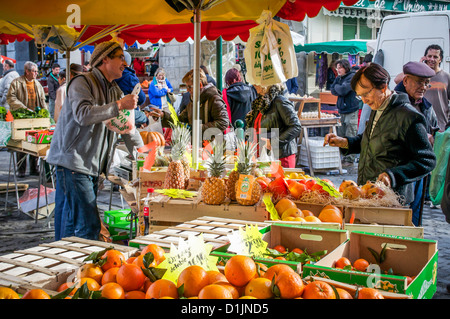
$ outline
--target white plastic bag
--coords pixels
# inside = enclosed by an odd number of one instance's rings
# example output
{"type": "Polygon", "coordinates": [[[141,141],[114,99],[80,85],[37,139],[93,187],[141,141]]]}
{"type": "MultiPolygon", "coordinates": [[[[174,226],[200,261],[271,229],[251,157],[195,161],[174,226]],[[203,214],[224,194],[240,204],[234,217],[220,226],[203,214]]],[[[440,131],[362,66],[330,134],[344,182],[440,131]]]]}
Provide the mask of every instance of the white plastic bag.
{"type": "Polygon", "coordinates": [[[118,116],[114,118],[104,121],[104,123],[108,129],[115,132],[119,134],[134,134],[136,129],[135,126],[135,118],[134,109],[129,110],[125,109],[126,110],[120,110],[118,116]]]}
{"type": "Polygon", "coordinates": [[[298,68],[295,51],[290,30],[286,24],[273,20],[271,12],[265,9],[257,21],[259,25],[251,29],[249,38],[244,53],[245,60],[248,67],[247,74],[248,81],[254,85],[268,86],[279,83],[283,83],[287,80],[298,75],[298,68]]]}

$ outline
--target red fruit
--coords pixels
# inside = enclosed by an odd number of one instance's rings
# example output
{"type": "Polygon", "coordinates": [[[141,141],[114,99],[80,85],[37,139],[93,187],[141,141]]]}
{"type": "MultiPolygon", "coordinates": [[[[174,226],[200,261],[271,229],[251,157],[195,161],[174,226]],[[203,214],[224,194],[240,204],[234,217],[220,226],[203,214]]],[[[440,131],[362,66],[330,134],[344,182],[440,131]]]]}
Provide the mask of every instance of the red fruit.
{"type": "Polygon", "coordinates": [[[288,195],[289,194],[288,185],[286,181],[283,177],[278,177],[280,178],[277,178],[268,185],[268,188],[271,193],[278,197],[283,197],[288,195]]]}
{"type": "Polygon", "coordinates": [[[306,182],[306,184],[307,188],[311,190],[313,186],[317,184],[317,182],[313,179],[308,179],[306,182]]]}

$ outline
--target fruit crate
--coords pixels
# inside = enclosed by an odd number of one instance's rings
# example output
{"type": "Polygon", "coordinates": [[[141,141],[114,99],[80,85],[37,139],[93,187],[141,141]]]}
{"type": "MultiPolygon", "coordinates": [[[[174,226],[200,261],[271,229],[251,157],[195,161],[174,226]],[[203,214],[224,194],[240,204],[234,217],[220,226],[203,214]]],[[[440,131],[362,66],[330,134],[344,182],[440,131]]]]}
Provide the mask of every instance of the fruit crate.
{"type": "Polygon", "coordinates": [[[247,225],[256,225],[261,230],[267,227],[269,224],[262,222],[256,222],[252,221],[227,218],[223,218],[207,216],[203,216],[192,220],[183,222],[182,224],[155,231],[148,235],[137,237],[129,242],[129,245],[133,247],[142,248],[149,244],[156,244],[169,251],[171,244],[177,246],[180,239],[187,240],[189,235],[198,235],[203,234],[203,238],[206,244],[211,244],[215,248],[223,246],[229,243],[228,235],[233,231],[237,231],[240,227],[244,227],[247,225]]]}
{"type": "Polygon", "coordinates": [[[303,269],[303,277],[312,276],[323,277],[349,284],[381,289],[389,292],[408,295],[415,299],[431,299],[436,291],[436,273],[438,262],[438,255],[437,242],[433,240],[420,239],[408,237],[353,231],[349,235],[349,241],[345,243],[316,263],[305,265],[303,269]],[[373,271],[361,272],[352,270],[340,269],[334,267],[336,260],[342,257],[348,258],[352,264],[356,259],[363,258],[372,264],[381,266],[381,270],[375,266],[373,271]],[[384,260],[380,265],[370,251],[369,247],[379,254],[386,244],[384,260]],[[385,273],[390,268],[396,275],[385,273]],[[412,277],[412,281],[408,283],[406,275],[412,277]]]}
{"type": "Polygon", "coordinates": [[[11,130],[11,140],[26,140],[26,132],[33,130],[49,128],[51,125],[50,118],[34,118],[30,119],[14,119],[12,123],[11,130]]]}
{"type": "MultiPolygon", "coordinates": [[[[319,169],[335,168],[339,166],[340,157],[339,148],[328,146],[330,145],[323,146],[324,141],[324,137],[309,137],[309,146],[311,157],[312,165],[314,170],[319,169]]],[[[303,138],[300,151],[300,164],[303,166],[309,166],[306,148],[306,139],[303,138]]]]}
{"type": "MultiPolygon", "coordinates": [[[[268,243],[268,248],[272,248],[277,245],[281,245],[285,247],[290,251],[295,248],[299,248],[310,253],[326,250],[328,254],[348,240],[348,236],[347,231],[334,229],[327,229],[315,227],[296,225],[289,225],[281,223],[273,223],[270,227],[269,231],[264,232],[262,239],[268,243]]],[[[268,267],[280,263],[287,265],[299,273],[302,273],[302,266],[299,262],[279,260],[268,258],[258,258],[254,257],[255,261],[263,263],[268,267]]],[[[236,254],[227,251],[229,244],[218,248],[212,251],[211,255],[219,257],[219,262],[225,263],[229,259],[236,254]]]]}
{"type": "Polygon", "coordinates": [[[344,219],[345,217],[345,223],[349,223],[350,219],[354,219],[354,224],[372,224],[385,225],[408,226],[415,226],[412,222],[412,210],[409,208],[397,207],[399,208],[389,207],[369,207],[346,205],[344,219]]]}
{"type": "Polygon", "coordinates": [[[56,291],[59,286],[75,275],[76,270],[83,264],[83,260],[93,252],[102,250],[106,248],[111,247],[122,252],[127,258],[133,255],[137,250],[136,248],[98,241],[84,239],[76,237],[69,237],[55,242],[47,243],[34,247],[23,250],[18,250],[6,255],[0,256],[0,286],[13,286],[17,292],[22,293],[31,287],[56,291]]]}

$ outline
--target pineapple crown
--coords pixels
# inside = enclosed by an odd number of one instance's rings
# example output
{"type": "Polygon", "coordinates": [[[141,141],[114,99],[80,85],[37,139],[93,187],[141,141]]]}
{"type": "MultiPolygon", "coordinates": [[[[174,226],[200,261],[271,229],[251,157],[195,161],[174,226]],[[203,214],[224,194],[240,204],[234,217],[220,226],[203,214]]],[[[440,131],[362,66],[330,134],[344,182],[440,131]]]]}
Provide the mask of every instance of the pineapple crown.
{"type": "Polygon", "coordinates": [[[245,142],[244,140],[239,140],[237,144],[238,156],[237,172],[241,174],[248,175],[251,173],[252,165],[256,163],[254,159],[255,155],[256,155],[257,145],[256,143],[245,142]]]}
{"type": "Polygon", "coordinates": [[[220,177],[223,172],[224,172],[225,168],[225,161],[224,148],[225,148],[223,143],[216,143],[214,140],[210,145],[212,149],[212,153],[207,147],[205,150],[207,152],[208,158],[205,163],[205,165],[211,177],[220,177]]]}
{"type": "Polygon", "coordinates": [[[172,131],[171,142],[171,156],[174,161],[182,159],[186,150],[187,146],[190,144],[191,140],[190,130],[188,129],[187,124],[178,122],[180,123],[176,124],[177,125],[171,124],[172,131]]]}

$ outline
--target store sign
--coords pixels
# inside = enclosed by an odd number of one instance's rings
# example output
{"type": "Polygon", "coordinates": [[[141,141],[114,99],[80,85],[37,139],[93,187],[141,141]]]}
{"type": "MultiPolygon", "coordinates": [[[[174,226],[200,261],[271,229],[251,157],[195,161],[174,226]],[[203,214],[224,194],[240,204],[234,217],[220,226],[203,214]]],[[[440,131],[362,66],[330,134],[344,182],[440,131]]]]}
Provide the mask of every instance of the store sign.
{"type": "Polygon", "coordinates": [[[324,14],[331,16],[347,17],[371,19],[383,19],[385,16],[393,14],[416,12],[435,11],[440,11],[449,10],[449,4],[436,1],[416,0],[378,0],[374,1],[364,0],[360,0],[352,6],[340,6],[337,10],[333,11],[324,10],[324,14]]]}

